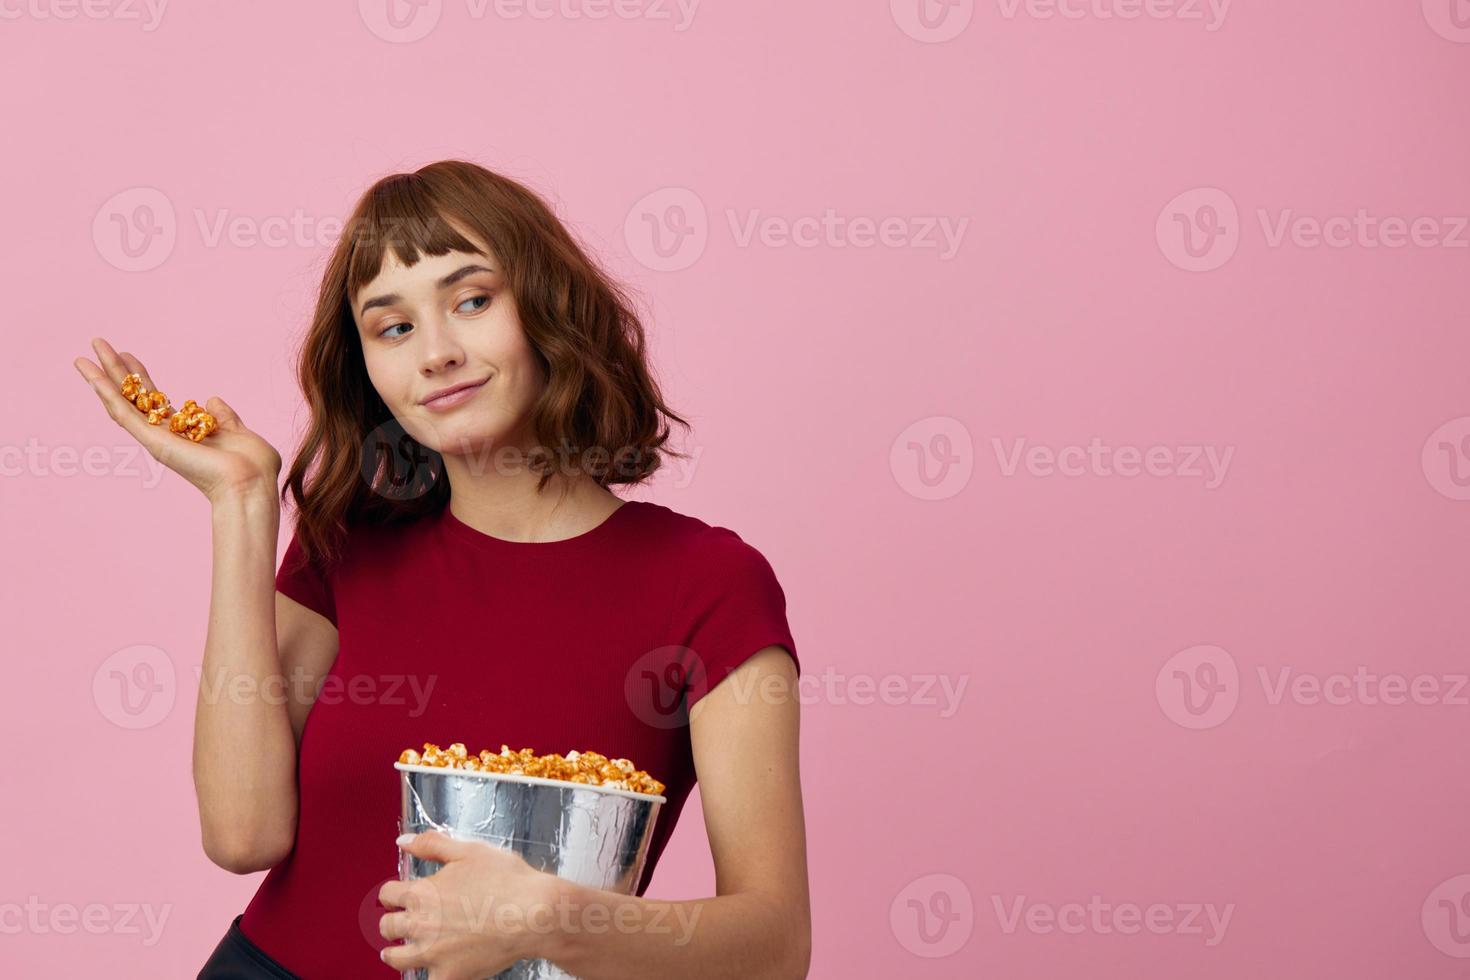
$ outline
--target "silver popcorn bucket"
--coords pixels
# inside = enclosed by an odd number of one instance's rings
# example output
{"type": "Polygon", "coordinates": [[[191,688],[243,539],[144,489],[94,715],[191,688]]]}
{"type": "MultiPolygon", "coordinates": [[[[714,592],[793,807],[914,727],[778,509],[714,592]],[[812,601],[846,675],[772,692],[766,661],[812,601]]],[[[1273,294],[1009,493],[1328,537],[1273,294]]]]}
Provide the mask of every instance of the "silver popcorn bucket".
{"type": "MultiPolygon", "coordinates": [[[[437,830],[455,839],[479,839],[520,854],[532,867],[588,886],[633,895],[643,872],[656,820],[665,797],[539,777],[396,763],[401,779],[400,834],[437,830]]],[[[520,960],[494,976],[493,980],[548,980],[574,977],[545,959],[520,960]]],[[[408,881],[432,875],[443,865],[400,852],[399,879],[408,881]]],[[[403,980],[427,980],[427,969],[403,971],[403,980]]]]}

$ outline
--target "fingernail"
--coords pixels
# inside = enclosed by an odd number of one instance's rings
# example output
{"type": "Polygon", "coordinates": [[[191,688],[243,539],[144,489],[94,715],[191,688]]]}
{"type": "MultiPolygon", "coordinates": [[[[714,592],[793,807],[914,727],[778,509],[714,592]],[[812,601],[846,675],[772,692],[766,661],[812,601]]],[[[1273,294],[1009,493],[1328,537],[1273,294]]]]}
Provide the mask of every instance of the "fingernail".
{"type": "Polygon", "coordinates": [[[380,951],[380,960],[386,963],[386,947],[380,951]]]}
{"type": "Polygon", "coordinates": [[[396,839],[395,844],[401,847],[413,841],[417,835],[410,833],[406,833],[401,835],[396,839]]]}

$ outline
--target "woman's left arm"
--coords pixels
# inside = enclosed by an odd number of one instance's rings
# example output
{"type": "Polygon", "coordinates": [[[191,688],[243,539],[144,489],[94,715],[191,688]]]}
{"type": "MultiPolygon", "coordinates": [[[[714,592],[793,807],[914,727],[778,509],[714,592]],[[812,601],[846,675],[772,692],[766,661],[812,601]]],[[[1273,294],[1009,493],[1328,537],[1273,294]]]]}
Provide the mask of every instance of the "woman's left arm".
{"type": "Polygon", "coordinates": [[[716,898],[666,902],[591,888],[531,868],[522,857],[481,841],[454,840],[434,832],[400,838],[400,848],[443,865],[434,875],[411,882],[389,881],[380,888],[379,900],[394,909],[379,920],[383,937],[408,941],[383,950],[383,960],[395,969],[428,968],[432,980],[460,980],[498,972],[519,959],[546,958],[583,980],[755,980],[800,980],[807,975],[810,959],[810,915],[803,811],[798,764],[799,706],[794,661],[780,646],[771,646],[750,657],[690,708],[692,751],[716,873],[716,898]]]}
{"type": "Polygon", "coordinates": [[[535,954],[586,980],[681,980],[695,976],[712,980],[799,980],[807,975],[810,959],[810,913],[804,820],[799,771],[799,707],[794,662],[782,648],[773,645],[752,656],[699,700],[690,711],[691,742],[706,827],[716,872],[716,897],[689,901],[663,901],[616,894],[554,879],[555,902],[569,911],[535,954]]]}

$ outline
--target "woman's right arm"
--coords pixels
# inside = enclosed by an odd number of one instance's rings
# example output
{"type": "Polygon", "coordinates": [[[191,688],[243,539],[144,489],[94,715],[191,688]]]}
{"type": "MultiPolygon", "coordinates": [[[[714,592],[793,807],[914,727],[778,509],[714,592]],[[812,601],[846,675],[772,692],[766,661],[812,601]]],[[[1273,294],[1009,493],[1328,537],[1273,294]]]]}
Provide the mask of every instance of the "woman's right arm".
{"type": "Polygon", "coordinates": [[[296,773],[300,737],[321,680],[337,654],[337,630],[325,617],[274,591],[279,510],[273,484],[225,494],[212,499],[213,563],[210,610],[194,729],[193,768],[204,851],[215,864],[240,875],[267,869],[283,860],[294,845],[298,808],[296,773]]]}
{"type": "Polygon", "coordinates": [[[100,365],[79,357],[73,365],[93,387],[112,420],[134,437],[154,458],[198,488],[212,504],[213,561],[210,609],[194,735],[193,767],[204,851],[215,864],[240,874],[267,869],[286,857],[294,844],[298,802],[296,792],[297,749],[308,712],[337,652],[337,630],[329,620],[274,591],[280,512],[277,484],[282,458],[270,444],[249,429],[224,400],[210,397],[203,407],[217,417],[218,429],[199,443],[152,424],[119,390],[127,373],[140,374],[149,390],[154,387],[145,366],[133,354],[117,352],[100,337],[92,343],[100,365]]]}

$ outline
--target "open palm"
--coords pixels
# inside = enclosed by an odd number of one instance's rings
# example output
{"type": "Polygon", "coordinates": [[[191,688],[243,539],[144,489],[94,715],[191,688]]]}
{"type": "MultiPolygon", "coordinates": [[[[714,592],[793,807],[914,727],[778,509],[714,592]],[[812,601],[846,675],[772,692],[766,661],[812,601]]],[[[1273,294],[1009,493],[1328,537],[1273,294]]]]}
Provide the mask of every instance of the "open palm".
{"type": "Polygon", "coordinates": [[[93,384],[110,417],[142,445],[159,463],[181,475],[213,501],[234,492],[269,488],[274,492],[282,462],[280,454],[265,440],[247,428],[236,413],[218,396],[209,398],[202,407],[218,420],[218,429],[199,443],[169,430],[168,424],[150,426],[145,415],[120,392],[123,379],[129,373],[138,373],[151,391],[155,386],[144,364],[130,353],[118,353],[103,338],[95,338],[92,345],[102,366],[80,356],[73,363],[84,379],[93,384]]]}

